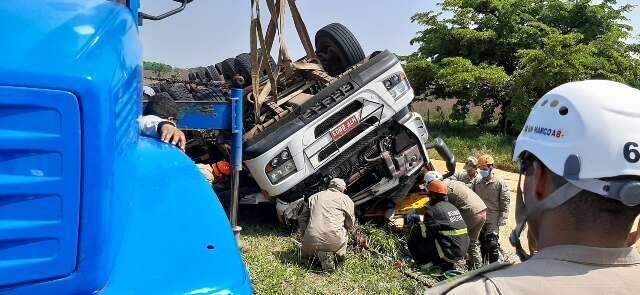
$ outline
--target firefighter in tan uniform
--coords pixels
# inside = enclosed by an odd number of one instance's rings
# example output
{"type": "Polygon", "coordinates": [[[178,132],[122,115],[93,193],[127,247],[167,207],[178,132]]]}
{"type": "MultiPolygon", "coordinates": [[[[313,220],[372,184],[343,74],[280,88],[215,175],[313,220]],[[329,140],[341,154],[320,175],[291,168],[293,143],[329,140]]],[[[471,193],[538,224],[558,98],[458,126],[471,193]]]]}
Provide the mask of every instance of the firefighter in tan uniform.
{"type": "Polygon", "coordinates": [[[478,172],[478,159],[474,157],[468,157],[463,168],[465,170],[457,172],[452,176],[447,179],[456,180],[464,183],[468,186],[471,187],[473,183],[481,178],[478,172]]]}
{"type": "MultiPolygon", "coordinates": [[[[486,221],[486,217],[487,207],[480,197],[462,182],[457,180],[445,179],[444,182],[448,188],[448,201],[454,205],[460,212],[466,224],[470,241],[469,248],[467,252],[468,259],[467,264],[470,269],[479,268],[482,264],[482,258],[478,239],[481,231],[486,221]]],[[[425,176],[425,184],[428,186],[433,180],[442,180],[443,176],[439,172],[433,171],[429,171],[425,176]]]]}
{"type": "Polygon", "coordinates": [[[340,264],[345,260],[348,240],[348,233],[354,230],[355,221],[354,204],[350,197],[343,193],[347,187],[343,179],[335,178],[330,181],[328,189],[315,194],[310,197],[307,202],[308,206],[303,206],[303,211],[299,217],[299,225],[306,229],[302,234],[302,256],[312,258],[317,257],[323,269],[331,272],[333,268],[327,260],[327,252],[332,252],[336,253],[336,264],[340,264]]]}
{"type": "Polygon", "coordinates": [[[479,159],[479,166],[481,179],[474,181],[471,187],[476,194],[483,200],[487,207],[487,214],[486,221],[481,231],[480,238],[481,247],[485,263],[492,263],[498,261],[502,252],[500,247],[499,240],[500,227],[505,225],[507,221],[510,201],[511,196],[509,187],[503,179],[493,173],[495,162],[492,156],[488,155],[482,155],[479,159]]]}
{"type": "Polygon", "coordinates": [[[640,255],[635,248],[627,247],[626,242],[633,224],[640,212],[640,128],[640,91],[617,82],[605,81],[584,81],[564,84],[550,91],[536,103],[516,143],[513,159],[521,161],[521,175],[525,176],[518,188],[516,212],[517,226],[510,238],[524,262],[513,266],[494,264],[467,274],[456,281],[429,289],[428,294],[598,294],[640,294],[640,255]],[[539,251],[529,258],[522,248],[519,239],[526,223],[536,239],[539,251]]]}

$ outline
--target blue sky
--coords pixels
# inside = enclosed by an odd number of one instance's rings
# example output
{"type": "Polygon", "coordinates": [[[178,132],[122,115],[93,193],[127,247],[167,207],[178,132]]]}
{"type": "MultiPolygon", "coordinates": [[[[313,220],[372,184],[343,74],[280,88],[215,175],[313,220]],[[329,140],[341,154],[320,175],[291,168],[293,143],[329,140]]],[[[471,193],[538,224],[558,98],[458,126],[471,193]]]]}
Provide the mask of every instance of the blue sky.
{"type": "MultiPolygon", "coordinates": [[[[214,64],[228,58],[249,50],[249,42],[250,0],[195,0],[181,13],[161,21],[145,21],[141,29],[145,60],[161,62],[180,67],[190,67],[214,64]]],[[[398,54],[408,54],[415,51],[415,46],[410,46],[409,41],[420,28],[408,19],[418,11],[438,10],[437,1],[397,0],[297,0],[312,39],[316,31],[325,25],[334,22],[339,22],[347,26],[359,40],[367,54],[376,50],[387,49],[398,54]]],[[[168,0],[142,0],[142,11],[158,14],[176,6],[175,2],[168,0]]],[[[289,49],[294,58],[302,57],[304,53],[291,22],[286,35],[289,49]]],[[[636,34],[640,34],[640,0],[623,0],[619,3],[628,3],[638,5],[629,17],[636,30],[636,34]]],[[[267,7],[262,4],[261,9],[264,18],[268,15],[267,7]]],[[[262,24],[266,30],[267,21],[262,24]]]]}

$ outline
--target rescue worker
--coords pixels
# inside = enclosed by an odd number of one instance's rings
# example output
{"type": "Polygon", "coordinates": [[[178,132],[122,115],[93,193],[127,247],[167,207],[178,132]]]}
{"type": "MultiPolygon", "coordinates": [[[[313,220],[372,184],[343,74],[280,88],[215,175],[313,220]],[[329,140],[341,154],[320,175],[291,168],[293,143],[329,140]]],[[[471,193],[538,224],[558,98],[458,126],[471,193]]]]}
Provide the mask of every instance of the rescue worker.
{"type": "MultiPolygon", "coordinates": [[[[482,257],[480,249],[480,245],[478,240],[481,231],[486,221],[486,217],[487,207],[480,197],[462,182],[457,180],[445,179],[444,182],[447,186],[448,190],[448,201],[456,207],[460,212],[464,220],[468,230],[469,242],[469,248],[467,254],[468,257],[467,262],[468,267],[474,269],[482,266],[482,257]]],[[[443,176],[438,171],[429,171],[425,177],[425,184],[428,186],[432,181],[441,180],[443,176]]]]}
{"type": "Polygon", "coordinates": [[[334,268],[328,260],[327,252],[335,252],[336,266],[340,266],[345,261],[348,241],[348,233],[353,232],[355,224],[354,204],[350,197],[343,193],[346,189],[346,185],[345,181],[339,178],[335,178],[330,181],[328,189],[317,193],[308,198],[307,205],[303,207],[303,211],[299,217],[298,221],[301,228],[305,228],[302,234],[302,246],[301,248],[302,256],[306,258],[317,258],[320,263],[323,270],[329,272],[333,271],[334,268]]]}
{"type": "Polygon", "coordinates": [[[213,184],[221,182],[226,181],[231,174],[231,167],[229,162],[225,161],[219,161],[213,164],[195,164],[200,170],[209,184],[213,184]]]}
{"type": "Polygon", "coordinates": [[[464,269],[464,258],[469,246],[469,238],[466,225],[461,214],[457,208],[449,202],[447,197],[449,190],[446,184],[440,180],[432,180],[427,187],[430,199],[428,204],[424,209],[424,219],[419,221],[415,214],[409,215],[407,219],[408,223],[412,224],[407,243],[411,254],[415,262],[419,265],[435,266],[444,271],[457,269],[460,270],[464,269]]]}
{"type": "Polygon", "coordinates": [[[499,237],[500,227],[506,225],[508,215],[510,200],[510,189],[504,180],[493,172],[495,162],[492,156],[486,154],[479,157],[478,166],[479,166],[481,179],[472,183],[472,190],[483,200],[487,207],[486,221],[481,231],[480,237],[481,249],[485,263],[492,263],[499,260],[502,252],[499,242],[499,237]]]}
{"type": "Polygon", "coordinates": [[[524,177],[523,186],[518,185],[516,212],[517,226],[512,235],[511,241],[526,261],[512,266],[493,264],[462,277],[456,281],[430,289],[427,294],[598,294],[638,294],[640,290],[640,255],[636,249],[625,245],[634,221],[640,213],[640,156],[638,127],[640,123],[640,90],[612,81],[592,80],[564,84],[550,91],[535,104],[516,142],[513,159],[520,161],[521,173],[524,177]],[[526,223],[538,242],[539,251],[529,258],[522,248],[518,239],[526,223]]]}
{"type": "Polygon", "coordinates": [[[184,151],[185,150],[186,140],[185,134],[176,126],[176,122],[178,115],[178,109],[177,105],[170,96],[169,96],[164,93],[152,96],[143,110],[143,116],[138,119],[140,129],[142,134],[146,136],[158,138],[162,140],[163,142],[175,145],[184,151]]]}
{"type": "Polygon", "coordinates": [[[474,157],[467,157],[464,167],[464,171],[457,172],[452,176],[447,179],[457,180],[464,183],[468,186],[471,187],[473,183],[477,181],[481,178],[478,172],[478,159],[474,157]]]}

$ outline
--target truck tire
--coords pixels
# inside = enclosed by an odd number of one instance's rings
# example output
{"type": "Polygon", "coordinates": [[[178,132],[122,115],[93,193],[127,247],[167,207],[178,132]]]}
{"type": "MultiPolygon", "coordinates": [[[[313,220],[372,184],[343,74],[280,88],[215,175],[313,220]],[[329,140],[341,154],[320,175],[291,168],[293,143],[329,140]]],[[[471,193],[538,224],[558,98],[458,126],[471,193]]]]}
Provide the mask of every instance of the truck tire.
{"type": "Polygon", "coordinates": [[[188,80],[191,82],[196,82],[197,79],[193,69],[189,69],[188,72],[188,80]]]}
{"type": "Polygon", "coordinates": [[[223,75],[222,66],[220,65],[222,65],[221,61],[220,63],[216,63],[214,66],[218,72],[221,76],[223,75]]]}
{"type": "Polygon", "coordinates": [[[193,100],[193,96],[192,95],[184,84],[180,83],[176,83],[168,89],[167,93],[175,100],[193,100]]]}
{"type": "Polygon", "coordinates": [[[209,81],[209,79],[206,72],[207,72],[207,69],[204,67],[198,67],[194,70],[196,70],[196,76],[201,82],[205,82],[209,81]]]}
{"type": "Polygon", "coordinates": [[[365,55],[361,46],[355,37],[344,25],[337,23],[332,23],[320,29],[315,36],[315,42],[316,52],[324,68],[330,75],[337,76],[364,59],[365,55]]]}
{"type": "Polygon", "coordinates": [[[211,65],[206,67],[209,78],[213,81],[222,81],[223,79],[218,71],[215,67],[214,65],[211,65]]]}
{"type": "Polygon", "coordinates": [[[194,96],[196,100],[201,101],[219,101],[221,102],[226,100],[226,96],[224,94],[219,88],[214,87],[210,88],[209,88],[196,92],[195,96],[194,96]]]}
{"type": "Polygon", "coordinates": [[[238,74],[242,76],[244,78],[245,84],[243,85],[247,86],[252,84],[251,73],[252,68],[251,63],[251,58],[250,54],[246,53],[242,53],[237,56],[236,57],[234,62],[235,68],[238,74]]]}
{"type": "Polygon", "coordinates": [[[235,67],[235,58],[229,58],[220,63],[220,64],[222,71],[223,77],[224,75],[225,80],[230,81],[231,81],[233,77],[237,74],[237,71],[235,67]]]}

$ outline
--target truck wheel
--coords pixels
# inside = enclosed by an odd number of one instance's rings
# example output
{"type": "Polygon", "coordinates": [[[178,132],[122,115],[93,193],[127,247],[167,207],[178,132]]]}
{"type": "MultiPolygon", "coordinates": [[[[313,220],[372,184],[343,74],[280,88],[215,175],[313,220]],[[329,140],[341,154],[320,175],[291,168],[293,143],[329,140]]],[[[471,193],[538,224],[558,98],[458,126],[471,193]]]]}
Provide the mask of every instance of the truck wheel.
{"type": "Polygon", "coordinates": [[[235,61],[235,67],[237,71],[237,73],[243,77],[245,82],[245,86],[251,85],[252,84],[251,73],[252,68],[251,63],[251,58],[250,54],[246,53],[243,53],[236,56],[235,61]]]}
{"type": "Polygon", "coordinates": [[[206,67],[207,71],[211,80],[214,81],[219,81],[223,80],[223,79],[218,71],[215,67],[214,65],[211,65],[206,67]]]}
{"type": "Polygon", "coordinates": [[[355,65],[364,59],[365,55],[361,46],[355,37],[344,25],[337,23],[332,23],[320,29],[315,36],[315,42],[316,52],[324,68],[330,75],[337,76],[345,71],[350,67],[355,65]]]}
{"type": "Polygon", "coordinates": [[[191,82],[195,82],[197,79],[193,69],[189,69],[188,72],[188,80],[191,82]]]}
{"type": "MultiPolygon", "coordinates": [[[[222,66],[220,65],[222,65],[221,61],[220,63],[216,63],[214,66],[218,72],[221,76],[223,75],[222,66]]],[[[221,78],[224,79],[224,77],[221,78]]]]}
{"type": "Polygon", "coordinates": [[[233,77],[237,74],[237,71],[235,67],[235,58],[229,58],[220,63],[220,64],[222,71],[221,71],[226,81],[231,81],[233,77]]]}
{"type": "Polygon", "coordinates": [[[183,83],[176,83],[168,89],[167,93],[175,100],[193,100],[193,96],[192,95],[183,83]]]}
{"type": "Polygon", "coordinates": [[[195,99],[199,101],[225,101],[226,98],[223,92],[218,88],[213,87],[198,91],[195,95],[195,99]]]}

